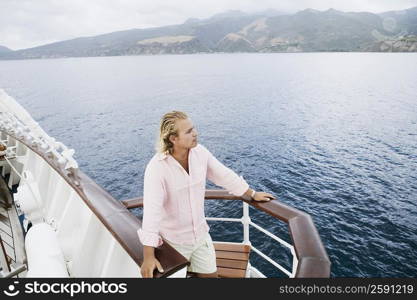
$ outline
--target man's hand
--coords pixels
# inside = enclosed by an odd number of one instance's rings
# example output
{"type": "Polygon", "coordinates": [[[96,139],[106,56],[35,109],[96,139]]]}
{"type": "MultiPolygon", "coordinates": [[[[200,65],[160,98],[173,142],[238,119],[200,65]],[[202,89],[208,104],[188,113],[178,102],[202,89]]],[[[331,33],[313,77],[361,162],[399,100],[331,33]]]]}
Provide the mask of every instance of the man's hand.
{"type": "Polygon", "coordinates": [[[154,251],[155,250],[153,247],[144,245],[144,257],[143,262],[141,268],[141,273],[143,278],[153,278],[153,273],[155,269],[156,267],[160,273],[164,272],[164,271],[159,261],[155,258],[154,251]]]}
{"type": "Polygon", "coordinates": [[[156,268],[157,268],[159,272],[163,273],[164,271],[159,261],[154,257],[153,258],[145,259],[141,267],[141,273],[143,278],[153,278],[153,273],[155,269],[156,268]]]}
{"type": "Polygon", "coordinates": [[[256,192],[253,198],[253,200],[258,201],[268,201],[273,200],[276,198],[273,195],[265,192],[256,192]]]}

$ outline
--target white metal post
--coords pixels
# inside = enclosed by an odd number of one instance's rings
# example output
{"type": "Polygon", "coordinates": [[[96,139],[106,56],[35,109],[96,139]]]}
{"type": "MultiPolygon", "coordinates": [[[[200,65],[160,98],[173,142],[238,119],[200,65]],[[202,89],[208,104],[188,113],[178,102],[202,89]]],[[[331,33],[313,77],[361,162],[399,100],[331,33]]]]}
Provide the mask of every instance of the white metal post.
{"type": "Polygon", "coordinates": [[[243,228],[243,243],[246,244],[252,244],[250,243],[249,232],[249,225],[251,221],[249,215],[249,205],[245,202],[243,202],[243,214],[242,218],[243,228]]]}

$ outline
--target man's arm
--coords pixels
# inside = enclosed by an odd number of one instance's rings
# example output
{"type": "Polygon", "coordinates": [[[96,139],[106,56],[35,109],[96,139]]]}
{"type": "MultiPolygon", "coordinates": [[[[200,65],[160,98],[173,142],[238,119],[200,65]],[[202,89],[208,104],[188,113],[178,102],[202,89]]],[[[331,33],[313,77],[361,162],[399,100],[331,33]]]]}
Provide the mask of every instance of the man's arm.
{"type": "Polygon", "coordinates": [[[153,272],[156,267],[161,273],[162,267],[159,262],[155,257],[154,252],[154,248],[162,245],[162,240],[159,234],[159,230],[163,209],[163,203],[165,196],[165,192],[161,175],[155,165],[148,165],[145,171],[144,184],[144,204],[142,228],[138,230],[139,239],[144,246],[143,257],[143,262],[141,268],[142,277],[149,278],[153,277],[153,272]]]}

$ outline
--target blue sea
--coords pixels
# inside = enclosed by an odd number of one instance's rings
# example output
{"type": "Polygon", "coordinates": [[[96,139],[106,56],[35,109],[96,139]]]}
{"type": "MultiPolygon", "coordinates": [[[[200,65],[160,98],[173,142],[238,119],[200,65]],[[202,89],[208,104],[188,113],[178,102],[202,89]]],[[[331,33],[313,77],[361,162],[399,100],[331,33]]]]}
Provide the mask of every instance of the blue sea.
{"type": "MultiPolygon", "coordinates": [[[[199,139],[219,160],[245,178],[254,189],[274,194],[281,202],[309,213],[312,217],[332,263],[331,277],[417,277],[417,54],[363,53],[285,53],[279,54],[213,54],[80,58],[37,60],[0,61],[0,87],[20,102],[49,134],[74,149],[81,169],[119,200],[142,196],[144,168],[153,155],[159,120],[164,113],[173,109],[187,112],[199,132],[199,139]]],[[[251,227],[250,237],[253,245],[287,268],[291,269],[291,253],[256,229],[251,227]]],[[[243,214],[240,202],[211,200],[206,202],[206,214],[211,217],[239,217],[243,214]]],[[[251,220],[291,243],[287,224],[250,208],[251,220]]],[[[242,241],[242,226],[234,223],[210,222],[213,240],[242,241]]],[[[285,277],[283,273],[253,252],[250,262],[268,277],[285,277]]]]}

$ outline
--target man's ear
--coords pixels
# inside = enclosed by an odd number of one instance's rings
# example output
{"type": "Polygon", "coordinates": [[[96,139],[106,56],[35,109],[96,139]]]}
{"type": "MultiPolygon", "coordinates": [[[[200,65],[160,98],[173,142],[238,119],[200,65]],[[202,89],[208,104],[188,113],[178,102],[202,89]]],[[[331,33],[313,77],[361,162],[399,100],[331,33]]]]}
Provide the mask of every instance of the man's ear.
{"type": "Polygon", "coordinates": [[[172,144],[175,144],[177,137],[174,135],[170,135],[169,139],[172,144]]]}

